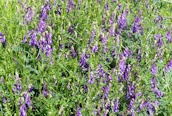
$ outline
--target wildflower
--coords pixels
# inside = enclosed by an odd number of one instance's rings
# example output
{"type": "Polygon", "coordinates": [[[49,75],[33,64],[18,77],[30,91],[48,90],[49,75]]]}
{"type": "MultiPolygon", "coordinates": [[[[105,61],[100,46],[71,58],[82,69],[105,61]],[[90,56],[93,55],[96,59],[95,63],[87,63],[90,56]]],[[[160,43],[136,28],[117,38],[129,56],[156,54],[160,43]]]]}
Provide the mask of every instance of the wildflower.
{"type": "Polygon", "coordinates": [[[31,104],[31,102],[29,94],[27,92],[24,94],[25,102],[26,106],[29,108],[31,104]]]}
{"type": "Polygon", "coordinates": [[[158,47],[161,47],[163,43],[162,40],[162,35],[160,34],[156,34],[155,36],[154,34],[154,38],[158,41],[157,44],[158,42],[158,47]]]}
{"type": "Polygon", "coordinates": [[[85,71],[89,68],[89,64],[86,62],[86,58],[87,59],[85,54],[83,53],[79,62],[80,66],[84,72],[85,71]]]}
{"type": "Polygon", "coordinates": [[[102,87],[102,89],[104,93],[103,95],[106,100],[107,98],[110,90],[110,86],[109,83],[106,87],[102,87]]]}
{"type": "Polygon", "coordinates": [[[128,89],[126,96],[127,99],[131,99],[131,98],[135,97],[135,85],[133,83],[129,83],[131,84],[127,87],[128,89]]]}
{"type": "Polygon", "coordinates": [[[6,44],[6,39],[5,35],[0,32],[0,40],[3,46],[7,45],[6,44]]]}
{"type": "Polygon", "coordinates": [[[68,30],[68,33],[73,34],[74,33],[73,26],[70,26],[68,30]]]}
{"type": "Polygon", "coordinates": [[[138,112],[140,112],[143,108],[148,106],[149,104],[149,102],[148,101],[144,101],[144,102],[140,104],[138,108],[138,112]]]}
{"type": "Polygon", "coordinates": [[[27,12],[24,18],[24,24],[28,23],[26,22],[31,22],[34,15],[34,12],[30,6],[27,10],[27,12]]]}
{"type": "Polygon", "coordinates": [[[162,21],[163,19],[161,15],[160,15],[154,19],[154,21],[156,24],[162,21]]]}
{"type": "Polygon", "coordinates": [[[105,10],[108,11],[108,1],[105,6],[105,10]]]}
{"type": "Polygon", "coordinates": [[[98,52],[98,43],[95,43],[95,44],[92,49],[93,54],[94,53],[98,52]]]}
{"type": "Polygon", "coordinates": [[[48,58],[51,54],[52,50],[51,46],[47,44],[46,47],[46,53],[45,53],[48,58]]]}
{"type": "Polygon", "coordinates": [[[153,63],[152,65],[151,72],[154,76],[157,72],[157,68],[155,64],[153,63]]]}
{"type": "Polygon", "coordinates": [[[171,31],[169,30],[166,35],[166,38],[168,42],[172,42],[172,40],[171,31]]]}
{"type": "Polygon", "coordinates": [[[138,62],[140,62],[142,58],[141,54],[142,56],[141,49],[137,49],[137,56],[136,57],[138,62]]]}
{"type": "Polygon", "coordinates": [[[119,29],[124,29],[127,25],[127,18],[126,20],[127,14],[127,10],[126,10],[119,16],[118,17],[118,22],[117,20],[119,27],[119,29]]]}
{"type": "Polygon", "coordinates": [[[133,25],[132,29],[133,33],[138,33],[143,34],[143,28],[141,27],[140,18],[139,17],[135,17],[134,27],[133,25]]]}
{"type": "Polygon", "coordinates": [[[38,43],[36,38],[37,38],[36,34],[38,34],[34,31],[30,31],[29,33],[30,41],[30,45],[32,46],[36,46],[38,43]]]}
{"type": "Polygon", "coordinates": [[[111,26],[109,30],[109,33],[112,38],[115,34],[115,25],[114,24],[112,25],[111,26]]]}
{"type": "Polygon", "coordinates": [[[47,44],[51,45],[52,43],[52,34],[48,32],[45,34],[45,36],[47,43],[47,44]]]}
{"type": "Polygon", "coordinates": [[[76,54],[74,47],[72,45],[71,49],[71,53],[73,58],[77,56],[77,52],[76,54]]]}
{"type": "Polygon", "coordinates": [[[92,71],[90,72],[90,76],[89,83],[92,84],[93,84],[95,79],[92,71]]]}
{"type": "Polygon", "coordinates": [[[130,65],[125,66],[127,67],[122,67],[126,69],[125,70],[122,76],[123,77],[122,80],[125,81],[123,80],[128,80],[128,78],[130,71],[131,70],[130,65]]]}
{"type": "Polygon", "coordinates": [[[151,80],[151,85],[152,89],[158,98],[165,96],[164,95],[160,90],[159,91],[156,85],[156,78],[154,76],[151,80]]]}
{"type": "Polygon", "coordinates": [[[47,28],[46,23],[44,20],[40,20],[38,27],[38,32],[42,32],[41,33],[45,32],[46,28],[47,28]]]}
{"type": "Polygon", "coordinates": [[[20,116],[27,116],[27,110],[26,112],[27,109],[25,104],[21,106],[20,109],[20,116]]]}
{"type": "Polygon", "coordinates": [[[114,102],[113,110],[115,113],[119,111],[119,99],[116,99],[114,102]]]}
{"type": "Polygon", "coordinates": [[[48,96],[46,84],[44,84],[43,87],[43,96],[46,97],[48,96]]]}
{"type": "Polygon", "coordinates": [[[73,0],[69,0],[68,3],[67,7],[66,8],[66,12],[70,12],[71,10],[71,8],[75,8],[75,5],[73,0]]]}
{"type": "Polygon", "coordinates": [[[99,78],[103,77],[105,73],[103,69],[101,64],[98,64],[98,74],[99,78]]]}
{"type": "Polygon", "coordinates": [[[81,111],[81,107],[77,107],[76,114],[76,116],[82,116],[81,111]]]}
{"type": "Polygon", "coordinates": [[[121,75],[123,75],[125,71],[126,67],[126,61],[127,60],[123,59],[121,61],[120,59],[119,68],[120,66],[120,71],[121,75]]]}
{"type": "Polygon", "coordinates": [[[170,70],[172,67],[172,58],[169,62],[169,64],[168,62],[165,68],[166,71],[170,71],[170,70]]]}
{"type": "Polygon", "coordinates": [[[22,43],[26,43],[27,41],[26,34],[23,38],[22,43]]]}
{"type": "Polygon", "coordinates": [[[113,12],[109,20],[110,25],[112,25],[114,23],[114,19],[115,15],[113,12]]]}

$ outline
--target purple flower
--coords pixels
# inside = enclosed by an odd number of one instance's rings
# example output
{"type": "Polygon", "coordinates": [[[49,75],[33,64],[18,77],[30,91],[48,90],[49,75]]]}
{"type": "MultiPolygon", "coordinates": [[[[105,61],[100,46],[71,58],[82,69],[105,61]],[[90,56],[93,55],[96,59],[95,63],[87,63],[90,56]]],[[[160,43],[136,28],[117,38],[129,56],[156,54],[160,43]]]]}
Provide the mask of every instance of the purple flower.
{"type": "Polygon", "coordinates": [[[45,53],[48,58],[51,54],[52,50],[51,46],[47,44],[46,47],[46,53],[45,53]]]}
{"type": "Polygon", "coordinates": [[[115,15],[113,12],[109,20],[110,25],[112,25],[114,23],[114,19],[115,15]]]}
{"type": "Polygon", "coordinates": [[[122,79],[124,82],[124,80],[128,81],[128,77],[131,69],[129,64],[128,66],[127,64],[127,68],[126,66],[125,71],[122,76],[123,77],[122,79]]]}
{"type": "Polygon", "coordinates": [[[47,43],[47,44],[51,45],[52,43],[52,34],[50,33],[46,33],[45,35],[47,43]]]}
{"type": "Polygon", "coordinates": [[[14,86],[15,86],[17,91],[22,91],[22,86],[19,84],[14,84],[14,86]]]}
{"type": "Polygon", "coordinates": [[[143,108],[148,106],[150,104],[148,103],[150,102],[146,101],[142,103],[141,103],[138,108],[138,112],[140,112],[143,108]]]}
{"type": "Polygon", "coordinates": [[[79,107],[77,107],[76,114],[76,116],[82,116],[81,112],[81,108],[79,107]]]}
{"type": "Polygon", "coordinates": [[[95,79],[94,76],[93,72],[91,70],[90,75],[89,83],[92,84],[93,84],[95,79]]]}
{"type": "Polygon", "coordinates": [[[126,96],[127,99],[130,99],[135,97],[135,87],[133,83],[129,83],[131,84],[127,87],[128,89],[126,96]]]}
{"type": "Polygon", "coordinates": [[[44,84],[43,87],[43,96],[46,97],[48,96],[46,84],[44,84]]]}
{"type": "Polygon", "coordinates": [[[116,99],[114,102],[113,110],[115,113],[119,111],[119,99],[116,99]]]}
{"type": "Polygon", "coordinates": [[[43,6],[40,16],[41,20],[46,20],[47,18],[47,13],[51,8],[52,7],[48,4],[45,4],[45,6],[43,6]]]}
{"type": "Polygon", "coordinates": [[[157,25],[157,23],[162,21],[163,19],[161,15],[160,15],[154,19],[154,21],[157,25]]]}
{"type": "Polygon", "coordinates": [[[46,30],[47,26],[46,27],[46,22],[44,20],[40,20],[38,28],[38,31],[42,33],[46,30]]]}
{"type": "Polygon", "coordinates": [[[30,33],[29,31],[30,43],[31,46],[36,46],[38,43],[36,37],[37,39],[36,32],[35,31],[31,31],[30,33]]]}
{"type": "Polygon", "coordinates": [[[126,61],[127,60],[123,59],[121,61],[120,59],[119,68],[120,66],[120,71],[121,75],[123,75],[125,71],[126,67],[126,61]]]}
{"type": "Polygon", "coordinates": [[[25,102],[27,103],[25,103],[28,108],[30,107],[31,103],[30,97],[28,93],[26,92],[24,96],[25,98],[25,102]]]}
{"type": "Polygon", "coordinates": [[[98,72],[99,78],[103,77],[105,73],[103,69],[101,64],[98,64],[98,72]]]}
{"type": "Polygon", "coordinates": [[[122,5],[123,4],[118,4],[118,10],[120,10],[122,5]]]}
{"type": "Polygon", "coordinates": [[[26,34],[23,38],[22,43],[26,43],[27,41],[26,34]]]}
{"type": "Polygon", "coordinates": [[[115,34],[115,26],[113,25],[112,24],[109,30],[109,33],[112,38],[115,34]]]}
{"type": "Polygon", "coordinates": [[[107,98],[110,90],[110,85],[105,86],[107,87],[102,87],[102,89],[104,93],[103,95],[105,99],[107,98]]]}
{"type": "Polygon", "coordinates": [[[24,24],[27,24],[27,22],[31,22],[34,15],[34,13],[31,7],[30,6],[27,10],[27,12],[24,18],[24,24]]]}
{"type": "Polygon", "coordinates": [[[71,10],[71,8],[75,8],[75,5],[73,0],[68,0],[68,4],[66,8],[66,12],[70,12],[71,10]]]}
{"type": "Polygon", "coordinates": [[[79,62],[79,64],[83,71],[87,71],[89,67],[89,65],[86,61],[86,59],[87,59],[85,54],[83,53],[79,62]]]}
{"type": "Polygon", "coordinates": [[[73,26],[70,26],[68,30],[68,33],[73,34],[74,33],[73,26]]]}
{"type": "Polygon", "coordinates": [[[105,6],[105,10],[108,11],[108,1],[105,6]]]}
{"type": "Polygon", "coordinates": [[[154,76],[157,72],[157,68],[155,64],[153,63],[152,65],[151,72],[154,76]]]}
{"type": "Polygon", "coordinates": [[[171,31],[169,30],[166,35],[166,38],[168,42],[172,42],[172,40],[171,31]]]}
{"type": "Polygon", "coordinates": [[[165,68],[166,71],[170,71],[170,70],[172,67],[172,58],[169,62],[169,64],[168,62],[165,68]]]}
{"type": "Polygon", "coordinates": [[[156,85],[156,78],[154,76],[151,80],[151,85],[152,89],[158,98],[165,96],[164,95],[160,90],[159,91],[156,85]]]}
{"type": "Polygon", "coordinates": [[[162,35],[160,34],[156,34],[155,36],[154,34],[154,38],[158,41],[158,47],[161,47],[163,43],[162,40],[162,35]]]}
{"type": "Polygon", "coordinates": [[[27,112],[26,109],[27,111],[26,106],[25,104],[21,106],[20,109],[20,116],[27,116],[27,112]]]}
{"type": "Polygon", "coordinates": [[[135,99],[133,98],[131,98],[128,105],[128,108],[131,112],[132,110],[134,105],[135,99]]]}
{"type": "Polygon", "coordinates": [[[137,52],[137,56],[136,57],[138,62],[140,62],[142,58],[141,54],[142,55],[141,49],[138,49],[137,52]]]}
{"type": "Polygon", "coordinates": [[[4,97],[2,97],[2,101],[5,105],[6,103],[6,98],[4,97]]]}
{"type": "Polygon", "coordinates": [[[91,44],[93,42],[96,35],[96,33],[93,29],[92,31],[91,40],[90,39],[88,44],[91,44]]]}
{"type": "Polygon", "coordinates": [[[98,52],[98,43],[97,43],[93,46],[92,51],[94,53],[98,52]]]}
{"type": "Polygon", "coordinates": [[[143,28],[141,26],[141,22],[139,17],[135,17],[134,27],[133,25],[132,29],[133,33],[138,33],[143,34],[143,28]]]}
{"type": "Polygon", "coordinates": [[[6,39],[5,35],[0,32],[0,40],[3,46],[7,45],[6,44],[6,39]]]}
{"type": "Polygon", "coordinates": [[[77,56],[77,52],[76,54],[74,47],[72,45],[71,49],[71,53],[73,58],[75,58],[77,56]]]}
{"type": "Polygon", "coordinates": [[[118,15],[118,22],[117,20],[119,27],[119,29],[124,29],[127,25],[127,19],[126,18],[128,13],[126,9],[119,17],[118,15]]]}

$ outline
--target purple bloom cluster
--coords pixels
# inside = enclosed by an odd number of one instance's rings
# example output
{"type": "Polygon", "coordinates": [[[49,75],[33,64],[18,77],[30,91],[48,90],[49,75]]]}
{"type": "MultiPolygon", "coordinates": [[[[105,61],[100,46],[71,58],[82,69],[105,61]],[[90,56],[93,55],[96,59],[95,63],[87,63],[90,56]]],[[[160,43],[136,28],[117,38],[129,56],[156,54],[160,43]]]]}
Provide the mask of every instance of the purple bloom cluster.
{"type": "Polygon", "coordinates": [[[70,12],[72,8],[73,10],[75,7],[74,1],[72,0],[68,0],[68,4],[66,8],[66,12],[70,12]]]}
{"type": "Polygon", "coordinates": [[[169,30],[166,35],[166,38],[168,42],[172,42],[172,39],[171,30],[169,30]]]}
{"type": "Polygon", "coordinates": [[[154,34],[154,38],[158,41],[157,43],[159,48],[160,47],[163,45],[162,36],[161,34],[156,34],[155,36],[154,34]]]}
{"type": "Polygon", "coordinates": [[[124,29],[127,25],[127,21],[126,17],[127,19],[128,10],[126,9],[118,18],[118,22],[117,20],[119,27],[119,29],[124,29]]]}
{"type": "Polygon", "coordinates": [[[45,97],[49,96],[48,95],[46,84],[44,84],[43,87],[43,92],[42,90],[43,93],[44,98],[45,97]]]}
{"type": "Polygon", "coordinates": [[[87,56],[85,53],[82,53],[81,58],[79,62],[80,67],[81,67],[84,72],[88,70],[89,66],[89,64],[87,62],[88,57],[87,56]]]}
{"type": "Polygon", "coordinates": [[[19,104],[20,116],[27,116],[27,107],[28,109],[31,105],[31,100],[29,95],[28,92],[25,92],[22,98],[20,99],[19,104]]]}
{"type": "Polygon", "coordinates": [[[138,113],[139,112],[144,108],[148,109],[147,110],[148,115],[154,115],[152,114],[156,112],[155,107],[156,105],[156,108],[159,104],[159,102],[158,101],[152,102],[150,102],[147,100],[143,102],[139,105],[138,109],[138,113]]]}
{"type": "Polygon", "coordinates": [[[6,39],[5,35],[0,32],[0,40],[3,46],[7,45],[6,44],[6,39]]]}
{"type": "MultiPolygon", "coordinates": [[[[51,57],[52,47],[51,48],[52,44],[52,34],[53,33],[46,31],[48,26],[46,22],[46,21],[48,17],[48,12],[51,8],[51,6],[49,4],[45,4],[42,8],[40,16],[40,21],[37,28],[34,30],[32,30],[28,32],[28,36],[30,39],[30,45],[33,47],[35,47],[41,50],[42,50],[43,53],[45,53],[47,57],[51,57]],[[41,35],[40,39],[36,36],[38,35],[41,35]]],[[[24,36],[23,42],[27,42],[27,36],[24,36]]]]}
{"type": "Polygon", "coordinates": [[[141,21],[139,17],[135,17],[134,27],[133,25],[132,29],[133,33],[138,33],[143,34],[143,29],[141,25],[141,21]]]}
{"type": "Polygon", "coordinates": [[[20,92],[22,91],[22,84],[20,79],[21,78],[17,76],[16,79],[16,83],[14,84],[14,88],[12,88],[13,93],[20,92]]]}
{"type": "Polygon", "coordinates": [[[31,22],[34,15],[34,12],[31,7],[28,7],[27,10],[27,12],[24,18],[24,24],[28,24],[26,23],[31,22]]]}
{"type": "Polygon", "coordinates": [[[154,76],[157,72],[157,68],[155,64],[153,63],[152,65],[151,72],[154,76]]]}
{"type": "Polygon", "coordinates": [[[93,54],[94,53],[98,52],[98,43],[95,43],[95,44],[92,49],[93,54]]]}
{"type": "Polygon", "coordinates": [[[157,88],[156,83],[156,78],[154,76],[151,80],[151,85],[152,89],[158,98],[163,97],[165,95],[157,88]]]}
{"type": "Polygon", "coordinates": [[[81,109],[81,107],[77,107],[76,114],[76,116],[82,116],[81,109]]]}
{"type": "Polygon", "coordinates": [[[119,99],[116,99],[114,102],[113,110],[115,113],[119,111],[119,99]]]}
{"type": "Polygon", "coordinates": [[[170,70],[172,67],[172,58],[167,64],[165,68],[166,71],[170,71],[170,70]]]}

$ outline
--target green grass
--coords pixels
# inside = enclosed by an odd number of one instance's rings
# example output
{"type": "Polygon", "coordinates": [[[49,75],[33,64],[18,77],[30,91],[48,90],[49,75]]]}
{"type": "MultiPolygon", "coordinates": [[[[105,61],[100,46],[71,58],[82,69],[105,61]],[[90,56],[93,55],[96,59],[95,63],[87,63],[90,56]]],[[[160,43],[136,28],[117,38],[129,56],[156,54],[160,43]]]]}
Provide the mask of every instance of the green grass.
{"type": "MultiPolygon", "coordinates": [[[[103,115],[107,110],[105,107],[109,104],[111,105],[110,116],[126,113],[125,115],[130,114],[130,111],[127,112],[128,102],[126,98],[126,92],[127,82],[118,83],[117,77],[120,72],[119,63],[120,56],[127,46],[133,53],[132,58],[127,58],[127,64],[130,64],[132,69],[129,74],[130,81],[134,83],[136,87],[136,92],[142,92],[142,96],[137,98],[134,103],[136,115],[141,116],[147,115],[146,108],[144,108],[141,112],[137,113],[139,104],[148,99],[149,99],[152,104],[156,100],[160,102],[160,105],[155,107],[156,111],[153,115],[162,116],[168,116],[172,114],[172,102],[171,79],[172,73],[168,72],[164,77],[163,72],[166,65],[172,57],[172,43],[167,43],[165,36],[171,27],[172,17],[172,5],[170,2],[157,0],[139,0],[137,2],[126,0],[119,0],[115,3],[110,2],[113,0],[101,0],[101,4],[94,0],[83,0],[79,6],[78,0],[74,0],[77,4],[75,9],[68,13],[66,12],[67,0],[62,1],[58,0],[54,5],[54,0],[50,0],[52,7],[48,14],[47,23],[48,27],[46,31],[53,33],[53,42],[52,46],[53,50],[52,55],[51,53],[52,58],[47,58],[45,54],[41,52],[41,50],[22,43],[23,37],[28,34],[28,31],[35,29],[39,23],[41,8],[44,4],[43,0],[40,2],[34,0],[22,1],[26,8],[31,7],[34,11],[35,14],[32,22],[30,22],[26,25],[23,24],[23,18],[27,14],[17,0],[8,0],[6,1],[0,0],[0,31],[5,35],[7,43],[5,47],[0,46],[0,75],[1,79],[4,78],[4,82],[0,82],[0,116],[20,115],[19,102],[32,84],[35,88],[35,91],[28,94],[31,98],[31,107],[26,109],[28,116],[55,116],[59,115],[68,116],[72,114],[76,114],[77,107],[82,106],[81,112],[83,116],[88,116],[97,115],[93,113],[101,109],[100,115],[103,115]],[[118,16],[127,8],[129,11],[127,17],[127,28],[124,29],[120,37],[120,43],[118,43],[116,37],[110,37],[109,30],[112,25],[108,24],[112,13],[116,14],[114,20],[115,29],[118,30],[118,16]],[[158,89],[164,93],[164,97],[158,99],[151,88],[150,79],[153,77],[150,71],[153,59],[157,59],[155,63],[158,69],[156,76],[158,89]],[[131,37],[127,35],[132,32],[132,27],[134,23],[134,18],[139,15],[138,9],[142,11],[142,18],[141,23],[144,30],[144,35],[134,34],[131,37]],[[90,67],[87,72],[83,72],[79,65],[82,53],[85,53],[90,55],[87,61],[89,63],[90,67]],[[104,71],[112,77],[111,81],[107,83],[102,82],[104,78],[98,78],[98,64],[102,65],[104,71]],[[21,78],[22,92],[13,93],[14,84],[20,84],[16,79],[17,75],[21,78]],[[157,47],[154,34],[162,33],[163,46],[160,48],[157,47]],[[109,83],[111,86],[110,91],[107,99],[100,98],[103,94],[102,87],[106,87],[109,83]],[[100,41],[100,36],[107,36],[108,38],[107,44],[108,52],[102,53],[103,49],[104,43],[100,41]],[[118,98],[119,100],[119,112],[115,113],[113,111],[113,101],[118,98]],[[163,17],[163,21],[158,24],[154,24],[154,19],[160,15],[163,17]],[[90,48],[88,47],[88,43],[91,38],[93,29],[96,34],[93,43],[90,44],[90,48]],[[96,79],[93,84],[89,84],[90,73],[93,72],[96,79]],[[137,51],[140,47],[142,60],[139,63],[136,58],[138,56],[137,51]],[[47,85],[48,97],[43,96],[43,85],[47,85]],[[77,51],[77,55],[74,59],[71,55],[71,46],[77,51]],[[92,53],[92,48],[96,43],[98,43],[98,53],[92,53]],[[68,28],[74,24],[73,34],[68,33],[68,28]],[[56,13],[60,4],[62,11],[61,16],[56,13]],[[102,23],[103,19],[105,23],[104,27],[106,31],[102,32],[102,23]],[[105,11],[104,5],[108,2],[108,11],[105,11]],[[111,55],[113,50],[118,54],[114,57],[111,55]],[[118,10],[118,6],[119,2],[122,5],[121,10],[118,10]],[[157,52],[163,54],[157,58],[156,55],[157,52]],[[2,98],[7,98],[6,103],[3,103],[2,98]],[[60,45],[63,44],[64,48],[60,51],[60,45]],[[83,87],[87,86],[88,91],[83,87]],[[107,62],[107,57],[111,61],[107,62]],[[41,56],[39,61],[38,59],[39,55],[41,56]],[[137,73],[137,80],[135,74],[135,73],[137,73]],[[70,85],[70,89],[66,88],[70,85]],[[70,43],[70,45],[65,44],[70,43]]],[[[45,32],[37,36],[39,41],[40,38],[45,32]]]]}

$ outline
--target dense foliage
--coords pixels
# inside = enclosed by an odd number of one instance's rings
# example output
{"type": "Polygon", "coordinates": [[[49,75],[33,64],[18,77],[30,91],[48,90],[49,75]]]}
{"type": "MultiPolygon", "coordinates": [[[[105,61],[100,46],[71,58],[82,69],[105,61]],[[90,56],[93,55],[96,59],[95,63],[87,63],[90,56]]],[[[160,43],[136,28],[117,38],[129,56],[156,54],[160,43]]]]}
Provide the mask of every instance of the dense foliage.
{"type": "Polygon", "coordinates": [[[0,116],[48,116],[110,116],[145,116],[147,115],[168,116],[172,114],[172,26],[172,3],[167,1],[153,0],[11,0],[1,0],[0,3],[0,92],[0,116]]]}

